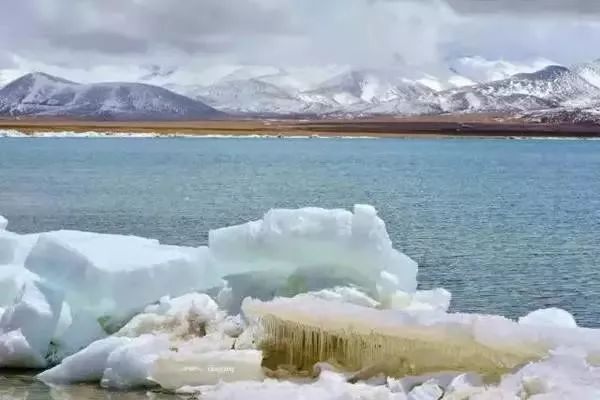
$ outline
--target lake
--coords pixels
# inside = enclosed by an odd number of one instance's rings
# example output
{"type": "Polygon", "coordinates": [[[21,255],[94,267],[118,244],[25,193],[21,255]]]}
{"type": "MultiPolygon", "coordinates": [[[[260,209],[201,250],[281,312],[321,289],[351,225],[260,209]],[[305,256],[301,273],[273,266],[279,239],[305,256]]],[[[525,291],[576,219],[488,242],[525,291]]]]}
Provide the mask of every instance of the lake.
{"type": "Polygon", "coordinates": [[[23,233],[62,229],[73,229],[154,237],[171,244],[194,245],[207,244],[207,230],[259,218],[270,208],[311,206],[351,208],[354,203],[370,203],[378,209],[397,248],[420,263],[419,279],[421,288],[444,287],[453,293],[453,311],[501,314],[515,318],[537,308],[556,306],[572,312],[581,326],[600,327],[600,141],[456,139],[256,139],[180,138],[170,139],[0,138],[0,214],[8,218],[10,230],[23,233]]]}

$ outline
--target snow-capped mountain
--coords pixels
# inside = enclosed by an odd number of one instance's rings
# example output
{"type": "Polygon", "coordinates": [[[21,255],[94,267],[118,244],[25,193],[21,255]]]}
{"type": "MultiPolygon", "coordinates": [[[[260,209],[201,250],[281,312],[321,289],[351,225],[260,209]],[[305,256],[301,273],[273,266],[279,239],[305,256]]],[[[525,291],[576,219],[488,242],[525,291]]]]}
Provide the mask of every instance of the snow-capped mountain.
{"type": "MultiPolygon", "coordinates": [[[[576,115],[585,113],[597,115],[600,105],[600,60],[568,68],[563,66],[551,65],[533,72],[521,72],[502,79],[473,83],[474,72],[466,69],[431,75],[427,73],[400,68],[387,70],[335,68],[324,70],[292,70],[270,67],[226,68],[207,75],[218,76],[209,84],[195,79],[192,73],[183,69],[151,67],[141,81],[155,83],[113,83],[81,84],[41,73],[32,73],[15,80],[0,90],[0,115],[26,115],[108,119],[188,119],[217,117],[220,111],[239,116],[327,116],[350,117],[377,115],[405,115],[476,112],[498,112],[528,114],[544,111],[544,115],[553,115],[547,110],[554,110],[559,117],[567,115],[570,120],[579,121],[576,115]]],[[[501,63],[492,65],[501,76],[517,66],[501,63]]]]}
{"type": "Polygon", "coordinates": [[[573,72],[577,74],[591,84],[597,87],[600,87],[600,59],[587,63],[577,65],[573,67],[573,72]]]}
{"type": "Polygon", "coordinates": [[[535,59],[528,62],[515,63],[504,60],[489,60],[479,56],[470,56],[468,57],[461,57],[447,61],[449,70],[454,76],[453,80],[458,80],[462,82],[472,82],[466,85],[470,85],[506,79],[514,75],[521,73],[530,73],[538,71],[550,65],[556,64],[546,59],[535,59]]]}
{"type": "Polygon", "coordinates": [[[189,119],[215,117],[221,115],[221,113],[207,105],[158,87],[139,83],[113,83],[81,84],[42,73],[31,73],[17,79],[0,89],[0,115],[18,116],[22,115],[45,116],[56,116],[105,119],[144,120],[189,119]]]}
{"type": "Polygon", "coordinates": [[[307,104],[300,100],[296,95],[285,90],[273,84],[257,79],[253,78],[245,80],[225,80],[213,85],[206,87],[198,87],[194,88],[194,97],[222,111],[234,114],[301,114],[306,112],[307,104]]]}
{"type": "Polygon", "coordinates": [[[363,70],[352,70],[335,77],[321,84],[319,88],[301,94],[302,99],[309,102],[317,102],[329,104],[333,107],[361,104],[378,104],[391,101],[416,101],[422,97],[432,95],[434,91],[424,85],[407,79],[387,71],[363,70]]]}
{"type": "Polygon", "coordinates": [[[451,90],[439,93],[440,105],[445,112],[477,111],[517,111],[553,108],[561,106],[586,106],[596,104],[600,98],[600,89],[566,67],[553,65],[532,73],[520,73],[506,79],[451,90]]]}

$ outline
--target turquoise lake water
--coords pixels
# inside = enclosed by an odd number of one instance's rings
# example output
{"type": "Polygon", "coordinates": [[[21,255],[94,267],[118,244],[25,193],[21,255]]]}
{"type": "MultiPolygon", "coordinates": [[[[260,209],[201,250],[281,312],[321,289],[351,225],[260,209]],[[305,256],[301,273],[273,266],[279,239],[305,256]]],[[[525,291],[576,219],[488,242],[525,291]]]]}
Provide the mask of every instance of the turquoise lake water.
{"type": "Polygon", "coordinates": [[[453,310],[519,316],[538,308],[554,306],[573,312],[581,326],[600,327],[600,141],[453,139],[444,140],[352,139],[24,139],[0,138],[0,213],[9,219],[9,229],[19,232],[36,232],[63,228],[154,237],[171,244],[205,245],[208,229],[255,220],[272,207],[318,206],[351,208],[354,203],[368,203],[377,207],[397,248],[419,261],[421,288],[444,287],[453,292],[453,310]]]}

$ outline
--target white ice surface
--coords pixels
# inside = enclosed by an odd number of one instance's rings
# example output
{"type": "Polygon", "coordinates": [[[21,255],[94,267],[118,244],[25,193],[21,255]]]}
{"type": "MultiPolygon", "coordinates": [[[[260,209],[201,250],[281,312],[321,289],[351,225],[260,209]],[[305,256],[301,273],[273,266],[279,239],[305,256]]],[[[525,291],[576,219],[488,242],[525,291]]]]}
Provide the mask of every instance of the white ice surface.
{"type": "MultiPolygon", "coordinates": [[[[434,365],[445,365],[449,368],[473,368],[474,372],[495,373],[498,369],[515,367],[524,362],[541,358],[553,349],[563,346],[581,349],[592,359],[600,359],[600,330],[556,326],[549,330],[544,326],[521,324],[502,317],[471,314],[448,314],[441,312],[405,312],[394,310],[380,310],[349,304],[342,304],[315,298],[302,297],[298,298],[279,298],[269,302],[246,299],[242,307],[245,314],[251,318],[266,318],[267,323],[272,319],[305,327],[310,332],[316,329],[331,333],[342,334],[349,339],[361,337],[367,338],[374,334],[393,339],[389,346],[403,349],[402,357],[407,358],[416,369],[427,369],[428,357],[421,359],[426,353],[437,354],[434,365]]],[[[385,361],[387,354],[381,353],[379,361],[385,361]]],[[[374,356],[365,349],[365,358],[374,356]]],[[[274,336],[277,332],[272,330],[269,334],[274,336]]]]}
{"type": "Polygon", "coordinates": [[[165,297],[161,298],[158,304],[147,306],[143,313],[137,315],[128,322],[117,334],[123,336],[136,337],[145,334],[158,334],[162,333],[181,338],[198,335],[198,330],[202,328],[206,331],[206,326],[220,318],[225,318],[224,314],[219,310],[215,301],[205,294],[191,293],[180,297],[172,299],[165,297]]]}
{"type": "Polygon", "coordinates": [[[150,371],[154,363],[163,352],[168,352],[171,343],[166,335],[143,335],[132,340],[128,343],[113,350],[108,357],[103,375],[101,381],[102,387],[122,390],[146,386],[152,386],[152,382],[149,381],[150,371]]]}
{"type": "Polygon", "coordinates": [[[371,206],[356,206],[353,211],[312,209],[270,211],[259,221],[209,232],[209,248],[191,248],[162,245],[155,240],[124,236],[65,231],[20,236],[0,229],[0,366],[45,367],[48,360],[56,361],[75,352],[56,367],[38,376],[48,383],[101,382],[104,387],[122,389],[161,384],[167,389],[199,390],[205,398],[248,399],[404,399],[437,394],[436,385],[444,391],[444,399],[475,399],[522,398],[526,393],[532,399],[599,399],[598,370],[592,363],[600,360],[600,331],[577,327],[573,317],[561,309],[536,310],[517,322],[497,316],[447,313],[452,295],[443,289],[416,291],[416,263],[393,248],[384,224],[371,206]],[[260,325],[247,326],[241,317],[226,317],[217,305],[228,308],[233,296],[231,287],[222,285],[222,278],[234,274],[252,275],[255,271],[293,276],[300,270],[327,270],[332,268],[359,281],[357,286],[334,285],[291,299],[277,299],[271,302],[245,301],[244,309],[250,322],[266,314],[298,324],[368,335],[381,334],[427,343],[435,360],[452,361],[469,353],[472,346],[516,360],[532,360],[526,366],[506,375],[497,386],[483,387],[460,375],[451,381],[420,377],[420,383],[406,392],[393,391],[379,376],[367,381],[384,385],[348,384],[342,375],[326,372],[314,382],[262,381],[261,356],[256,347],[266,333],[260,325]],[[139,312],[116,335],[104,339],[103,317],[127,317],[139,312]],[[198,291],[223,286],[216,302],[198,291]],[[236,382],[218,384],[218,379],[236,382]]]}
{"type": "Polygon", "coordinates": [[[206,248],[194,248],[160,245],[158,241],[130,236],[111,235],[72,231],[58,231],[41,234],[38,241],[27,258],[25,266],[55,287],[63,290],[70,305],[88,310],[99,316],[117,316],[126,317],[165,295],[176,296],[200,289],[206,289],[220,284],[220,277],[211,273],[208,261],[208,252],[206,248]]]}
{"type": "Polygon", "coordinates": [[[313,268],[332,267],[366,282],[378,282],[383,271],[396,276],[396,289],[414,293],[416,287],[417,263],[393,248],[384,224],[373,207],[364,205],[356,205],[353,212],[342,210],[328,210],[317,208],[307,208],[295,210],[271,210],[260,220],[237,226],[215,230],[209,232],[209,246],[218,266],[229,274],[241,273],[256,270],[275,270],[292,272],[299,268],[313,268]]]}
{"type": "Polygon", "coordinates": [[[357,384],[351,384],[347,383],[344,376],[326,370],[315,383],[297,383],[286,381],[267,380],[263,382],[256,382],[242,381],[231,383],[225,383],[212,386],[189,387],[183,387],[178,390],[179,394],[201,393],[202,399],[213,400],[308,400],[407,400],[405,393],[392,393],[386,386],[373,386],[361,383],[357,384]]]}
{"type": "Polygon", "coordinates": [[[329,289],[325,289],[296,296],[298,299],[304,296],[318,298],[325,300],[342,303],[346,303],[359,305],[372,308],[376,308],[380,306],[380,302],[375,300],[360,290],[352,287],[336,287],[329,289]]]}
{"type": "MultiPolygon", "coordinates": [[[[35,352],[40,359],[44,359],[48,352],[49,346],[57,326],[63,302],[63,298],[61,293],[47,287],[40,283],[26,283],[23,287],[20,294],[13,305],[7,308],[2,315],[0,322],[0,334],[6,334],[17,331],[21,334],[27,343],[28,348],[27,352],[35,352]]],[[[0,367],[8,365],[3,365],[2,360],[0,360],[0,367]]]]}
{"type": "Polygon", "coordinates": [[[31,347],[31,346],[20,330],[15,330],[5,333],[0,333],[0,368],[10,367],[13,368],[44,368],[47,364],[45,358],[35,349],[31,347]]]}
{"type": "Polygon", "coordinates": [[[7,307],[13,304],[26,283],[32,283],[39,280],[35,274],[20,265],[12,264],[0,265],[0,307],[7,307]]]}
{"type": "Polygon", "coordinates": [[[564,310],[556,308],[550,308],[548,309],[543,309],[534,311],[527,315],[519,319],[519,323],[525,325],[553,328],[551,327],[573,328],[577,328],[577,324],[574,318],[571,314],[564,310]]]}
{"type": "Polygon", "coordinates": [[[251,381],[261,381],[265,378],[261,367],[262,357],[262,352],[255,350],[227,350],[214,352],[196,353],[172,352],[161,356],[154,364],[151,373],[151,379],[165,389],[174,390],[184,386],[216,385],[220,382],[251,381]]]}
{"type": "Polygon", "coordinates": [[[37,376],[42,382],[53,384],[62,384],[86,382],[100,382],[106,367],[109,355],[116,349],[130,342],[132,339],[124,337],[110,337],[94,342],[83,350],[75,354],[64,359],[61,364],[54,367],[41,373],[37,376]]]}

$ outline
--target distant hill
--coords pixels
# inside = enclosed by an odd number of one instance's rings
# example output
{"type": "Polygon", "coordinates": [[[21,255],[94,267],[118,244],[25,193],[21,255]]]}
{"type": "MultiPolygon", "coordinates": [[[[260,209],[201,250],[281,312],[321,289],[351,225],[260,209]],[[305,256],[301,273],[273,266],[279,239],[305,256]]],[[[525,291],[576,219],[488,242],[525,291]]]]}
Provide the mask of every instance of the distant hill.
{"type": "Polygon", "coordinates": [[[225,115],[204,103],[172,92],[160,87],[137,83],[107,83],[81,84],[43,73],[36,72],[25,75],[9,83],[0,90],[0,115],[9,116],[65,117],[104,120],[167,120],[216,118],[225,115]]]}

